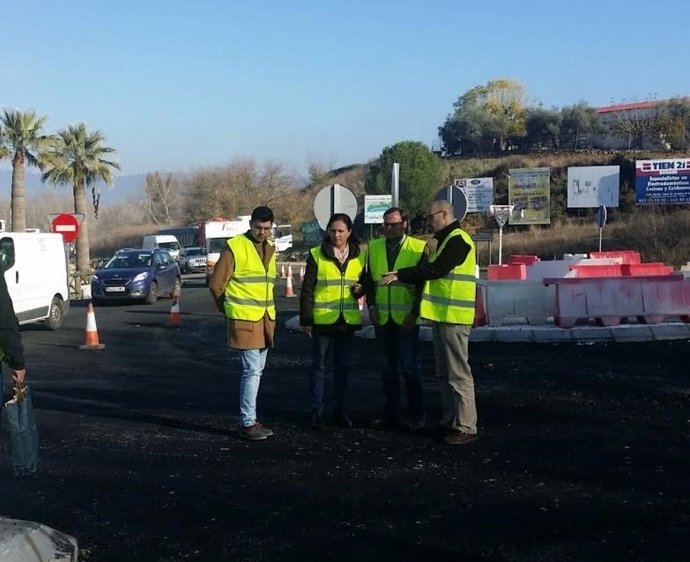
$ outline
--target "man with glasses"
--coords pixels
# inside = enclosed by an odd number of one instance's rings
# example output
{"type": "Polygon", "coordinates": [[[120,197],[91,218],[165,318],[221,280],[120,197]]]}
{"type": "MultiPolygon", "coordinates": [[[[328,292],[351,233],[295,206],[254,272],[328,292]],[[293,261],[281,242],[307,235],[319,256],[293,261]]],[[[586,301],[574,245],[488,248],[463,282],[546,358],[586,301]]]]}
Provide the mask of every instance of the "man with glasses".
{"type": "Polygon", "coordinates": [[[436,246],[428,260],[423,257],[417,265],[389,272],[380,279],[382,286],[398,282],[411,283],[425,282],[420,307],[420,316],[432,322],[433,343],[436,375],[441,381],[442,420],[440,425],[444,431],[443,441],[450,445],[461,445],[473,442],[477,437],[477,415],[473,377],[468,360],[468,346],[470,331],[474,320],[476,285],[475,270],[476,254],[473,240],[460,226],[459,221],[455,220],[453,207],[449,202],[441,200],[432,203],[427,217],[435,233],[436,246]]]}
{"type": "Polygon", "coordinates": [[[399,378],[401,373],[405,382],[409,416],[408,422],[411,430],[421,430],[424,426],[423,390],[418,362],[419,328],[417,322],[423,283],[413,284],[394,283],[387,285],[381,285],[373,281],[381,278],[386,272],[416,265],[424,252],[425,242],[407,235],[408,218],[404,210],[393,206],[383,214],[384,237],[369,242],[368,270],[365,280],[365,285],[370,318],[375,327],[376,338],[381,347],[382,376],[385,401],[382,417],[374,422],[374,427],[382,429],[394,429],[400,426],[398,411],[400,396],[399,378]]]}
{"type": "Polygon", "coordinates": [[[257,420],[256,403],[261,376],[265,366],[268,348],[273,347],[276,315],[274,300],[274,286],[276,275],[275,247],[270,238],[274,217],[271,208],[262,206],[254,209],[249,222],[250,230],[243,234],[230,238],[221,253],[209,283],[209,289],[220,311],[225,313],[227,320],[228,346],[239,351],[242,367],[240,386],[240,423],[237,431],[241,438],[253,441],[264,440],[273,435],[273,431],[264,426],[257,420]]]}

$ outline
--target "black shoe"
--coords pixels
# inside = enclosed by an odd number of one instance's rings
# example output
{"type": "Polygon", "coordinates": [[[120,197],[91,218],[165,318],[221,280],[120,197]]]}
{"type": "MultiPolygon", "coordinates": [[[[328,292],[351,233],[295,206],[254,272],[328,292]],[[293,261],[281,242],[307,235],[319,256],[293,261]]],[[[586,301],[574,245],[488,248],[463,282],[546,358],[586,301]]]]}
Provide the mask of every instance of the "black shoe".
{"type": "Polygon", "coordinates": [[[377,430],[387,431],[394,430],[402,428],[402,426],[398,420],[394,418],[388,418],[385,417],[374,420],[371,427],[377,430]]]}
{"type": "Polygon", "coordinates": [[[338,412],[334,414],[334,421],[336,425],[345,428],[351,429],[353,426],[352,422],[347,413],[343,412],[338,412]]]}
{"type": "Polygon", "coordinates": [[[464,433],[460,431],[452,431],[446,435],[443,439],[444,443],[448,445],[463,445],[471,443],[477,440],[478,438],[477,434],[464,433]]]}
{"type": "Polygon", "coordinates": [[[320,412],[313,412],[311,420],[312,424],[312,428],[316,430],[321,430],[323,427],[323,423],[322,416],[320,412]]]}

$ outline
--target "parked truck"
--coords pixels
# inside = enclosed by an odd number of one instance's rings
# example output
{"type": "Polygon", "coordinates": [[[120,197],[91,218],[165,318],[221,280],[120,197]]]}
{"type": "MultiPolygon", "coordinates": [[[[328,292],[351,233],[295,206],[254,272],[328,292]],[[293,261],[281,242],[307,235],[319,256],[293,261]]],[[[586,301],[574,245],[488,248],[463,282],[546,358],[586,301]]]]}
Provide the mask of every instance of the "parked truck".
{"type": "MultiPolygon", "coordinates": [[[[244,215],[232,220],[227,220],[221,217],[201,222],[199,226],[199,244],[206,249],[207,255],[206,278],[207,285],[222,250],[230,237],[247,232],[250,227],[250,216],[244,215]]],[[[278,252],[285,251],[292,247],[292,241],[291,224],[274,225],[272,229],[272,238],[278,252]]]]}

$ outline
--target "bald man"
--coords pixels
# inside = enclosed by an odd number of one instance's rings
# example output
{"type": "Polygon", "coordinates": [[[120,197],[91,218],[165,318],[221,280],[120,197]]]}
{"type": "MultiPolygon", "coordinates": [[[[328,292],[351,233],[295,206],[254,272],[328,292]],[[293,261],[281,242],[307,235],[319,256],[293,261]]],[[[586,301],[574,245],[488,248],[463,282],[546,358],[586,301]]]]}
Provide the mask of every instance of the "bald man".
{"type": "Polygon", "coordinates": [[[475,265],[476,257],[474,242],[468,233],[461,229],[459,221],[455,219],[453,207],[449,202],[441,200],[432,202],[427,217],[434,231],[435,248],[431,248],[428,260],[424,255],[417,265],[386,274],[380,279],[380,284],[388,284],[398,281],[411,284],[425,282],[420,307],[420,316],[432,323],[433,342],[436,376],[441,379],[441,389],[443,441],[449,445],[465,445],[477,440],[477,415],[473,376],[469,363],[468,341],[474,318],[474,308],[476,289],[475,265]]]}

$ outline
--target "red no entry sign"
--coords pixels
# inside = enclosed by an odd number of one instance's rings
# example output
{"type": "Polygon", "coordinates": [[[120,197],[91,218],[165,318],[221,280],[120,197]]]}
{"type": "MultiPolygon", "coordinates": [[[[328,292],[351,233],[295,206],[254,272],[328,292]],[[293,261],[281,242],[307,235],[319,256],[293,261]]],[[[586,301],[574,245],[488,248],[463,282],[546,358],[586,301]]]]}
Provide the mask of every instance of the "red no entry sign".
{"type": "Polygon", "coordinates": [[[62,234],[65,243],[71,243],[77,238],[79,231],[79,222],[77,218],[70,214],[63,213],[57,216],[52,222],[52,232],[62,234]]]}

